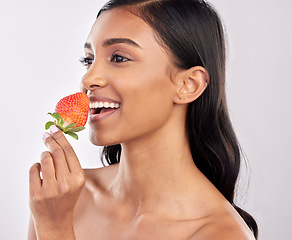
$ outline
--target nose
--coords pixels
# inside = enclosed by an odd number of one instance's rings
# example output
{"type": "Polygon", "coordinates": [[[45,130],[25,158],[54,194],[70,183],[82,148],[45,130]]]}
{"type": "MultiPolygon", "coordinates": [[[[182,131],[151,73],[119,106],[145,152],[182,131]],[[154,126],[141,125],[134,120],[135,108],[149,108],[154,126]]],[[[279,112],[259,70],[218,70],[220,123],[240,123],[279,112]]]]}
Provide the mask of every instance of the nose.
{"type": "Polygon", "coordinates": [[[85,93],[89,92],[87,91],[92,91],[96,88],[101,88],[107,86],[107,82],[103,76],[101,69],[96,64],[92,64],[92,65],[87,71],[87,72],[82,78],[80,85],[80,90],[85,93]]]}

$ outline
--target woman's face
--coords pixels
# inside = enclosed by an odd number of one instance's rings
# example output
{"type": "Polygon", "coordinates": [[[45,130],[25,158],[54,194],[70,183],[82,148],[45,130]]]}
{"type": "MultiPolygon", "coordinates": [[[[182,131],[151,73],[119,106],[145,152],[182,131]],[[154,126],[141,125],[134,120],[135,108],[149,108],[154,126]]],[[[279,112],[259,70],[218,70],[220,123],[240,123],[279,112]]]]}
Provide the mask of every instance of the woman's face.
{"type": "Polygon", "coordinates": [[[118,8],[109,11],[103,12],[96,21],[93,26],[85,45],[85,63],[87,71],[82,80],[82,87],[86,89],[91,101],[92,106],[102,102],[114,103],[115,107],[119,104],[119,108],[109,108],[98,114],[98,110],[91,109],[89,118],[90,132],[90,138],[93,144],[98,145],[111,145],[129,142],[158,134],[159,129],[167,127],[173,113],[173,98],[177,91],[175,86],[170,77],[173,67],[169,57],[164,50],[159,44],[155,38],[153,30],[141,19],[122,8],[118,8]]]}

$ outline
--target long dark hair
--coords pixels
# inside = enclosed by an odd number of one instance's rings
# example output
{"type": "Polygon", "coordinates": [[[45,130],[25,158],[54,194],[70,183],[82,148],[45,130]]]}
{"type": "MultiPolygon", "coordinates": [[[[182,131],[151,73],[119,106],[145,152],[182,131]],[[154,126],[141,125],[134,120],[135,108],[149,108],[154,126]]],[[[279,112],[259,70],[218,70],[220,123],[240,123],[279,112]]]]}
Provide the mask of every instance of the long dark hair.
{"type": "MultiPolygon", "coordinates": [[[[186,124],[190,146],[194,162],[198,168],[216,187],[233,206],[242,217],[253,232],[257,239],[258,232],[257,225],[254,219],[246,212],[235,205],[234,200],[235,187],[240,168],[241,154],[240,148],[229,117],[226,101],[225,86],[225,46],[224,33],[221,21],[215,10],[209,4],[202,0],[110,0],[101,10],[97,17],[104,11],[123,6],[127,6],[132,13],[138,16],[154,29],[157,35],[156,37],[161,45],[171,52],[173,58],[173,62],[181,69],[188,69],[194,66],[202,66],[208,71],[210,80],[208,87],[202,95],[196,100],[189,104],[187,113],[186,124]]],[[[121,144],[103,147],[102,162],[104,158],[110,165],[120,162],[121,144]]]]}

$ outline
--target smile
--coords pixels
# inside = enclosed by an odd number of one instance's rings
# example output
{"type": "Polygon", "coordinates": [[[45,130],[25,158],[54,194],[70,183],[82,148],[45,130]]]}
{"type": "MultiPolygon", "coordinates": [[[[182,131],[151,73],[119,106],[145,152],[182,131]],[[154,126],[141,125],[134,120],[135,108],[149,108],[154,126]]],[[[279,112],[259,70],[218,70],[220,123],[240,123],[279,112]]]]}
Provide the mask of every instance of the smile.
{"type": "Polygon", "coordinates": [[[119,108],[120,106],[120,104],[119,103],[115,103],[105,102],[100,101],[98,102],[94,102],[89,104],[89,108],[91,109],[102,108],[119,108]]]}
{"type": "Polygon", "coordinates": [[[89,115],[90,115],[90,119],[88,120],[95,120],[102,119],[106,117],[116,111],[120,108],[120,104],[119,103],[109,102],[99,101],[95,101],[97,102],[91,102],[89,106],[90,110],[89,115]]]}

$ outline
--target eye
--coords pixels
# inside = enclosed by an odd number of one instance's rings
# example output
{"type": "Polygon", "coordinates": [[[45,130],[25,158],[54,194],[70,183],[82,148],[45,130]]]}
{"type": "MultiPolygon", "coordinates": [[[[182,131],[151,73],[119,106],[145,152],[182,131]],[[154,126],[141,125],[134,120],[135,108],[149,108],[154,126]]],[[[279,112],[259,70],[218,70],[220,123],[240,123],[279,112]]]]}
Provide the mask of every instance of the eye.
{"type": "Polygon", "coordinates": [[[94,60],[89,58],[81,57],[81,59],[79,60],[83,66],[88,67],[92,64],[94,60]]]}
{"type": "Polygon", "coordinates": [[[111,62],[120,63],[128,61],[129,61],[131,60],[118,54],[113,54],[111,58],[111,62]]]}

